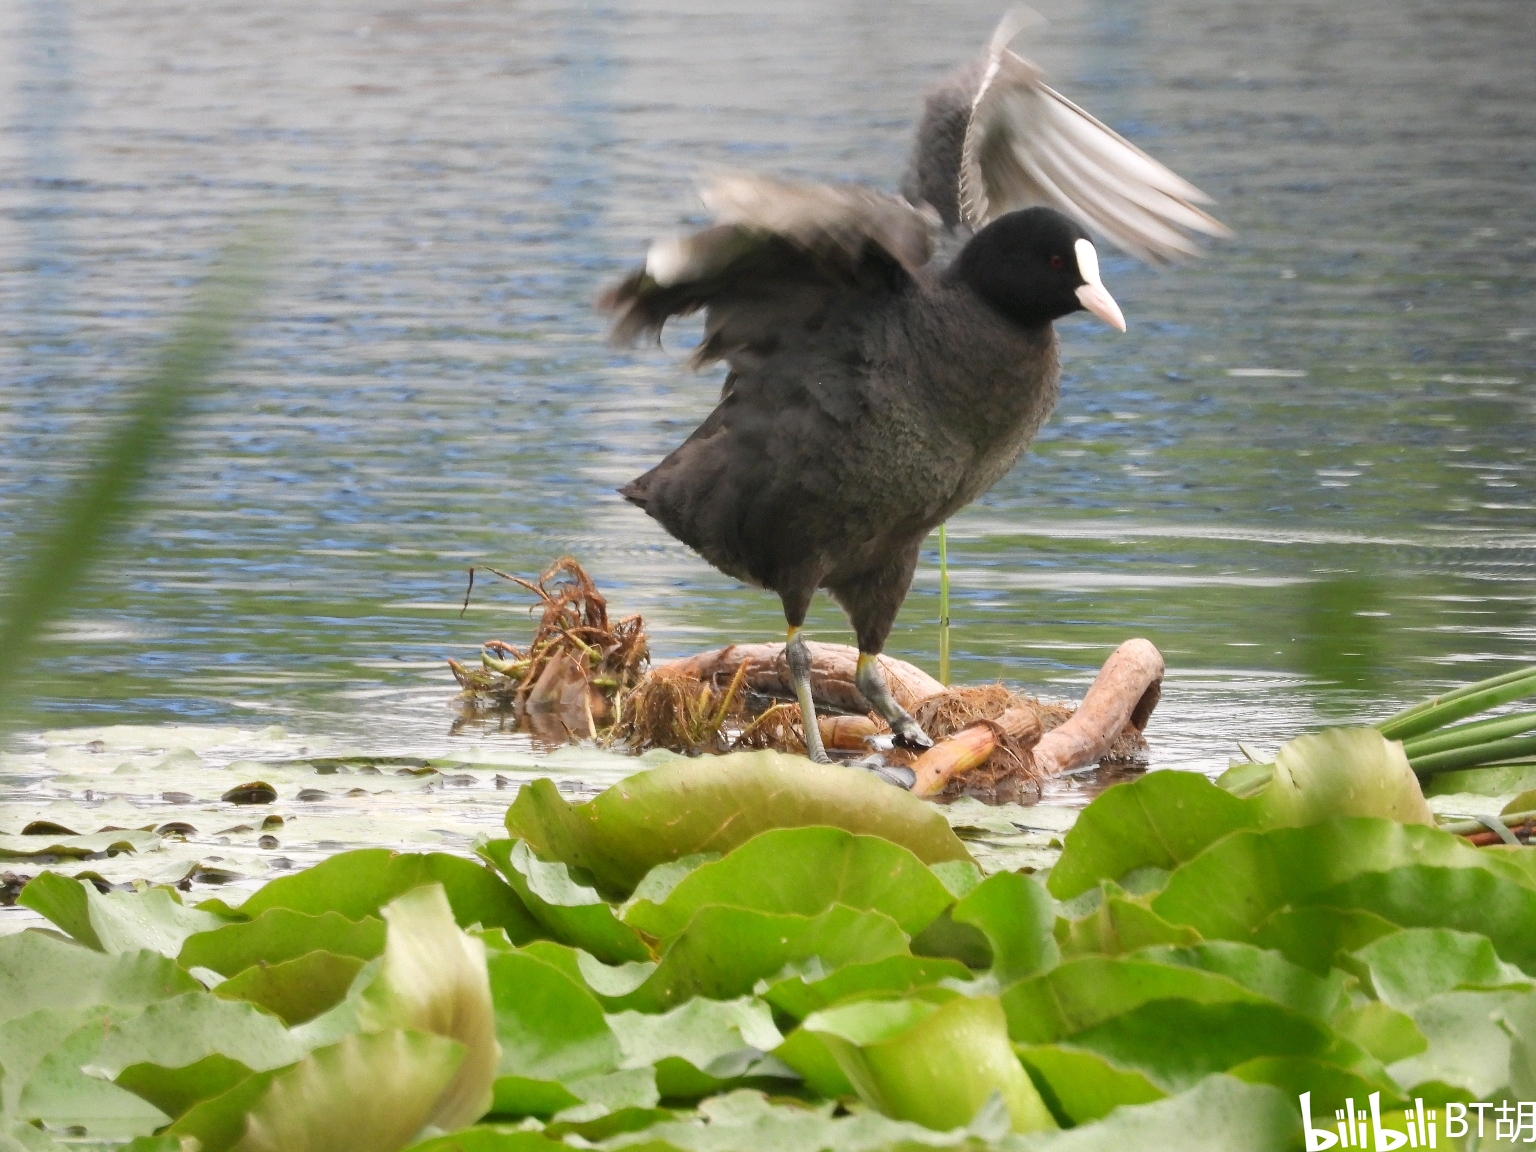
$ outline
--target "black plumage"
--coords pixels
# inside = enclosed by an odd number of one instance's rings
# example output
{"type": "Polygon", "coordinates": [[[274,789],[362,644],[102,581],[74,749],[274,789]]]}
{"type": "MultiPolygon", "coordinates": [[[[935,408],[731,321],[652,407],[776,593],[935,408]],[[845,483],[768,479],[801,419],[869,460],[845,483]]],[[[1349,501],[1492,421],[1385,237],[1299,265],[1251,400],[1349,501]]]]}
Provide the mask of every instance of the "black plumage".
{"type": "MultiPolygon", "coordinates": [[[[922,543],[933,528],[996,483],[1012,467],[1057,402],[1060,373],[1053,320],[1085,307],[1123,330],[1120,312],[1099,281],[1096,253],[1081,220],[1150,259],[1170,259],[1192,250],[1183,228],[1216,233],[1221,227],[1193,205],[1200,194],[1040,83],[1038,69],[1005,49],[1013,30],[1005,21],[988,54],[930,94],[901,199],[850,185],[796,185],[750,176],[723,177],[704,191],[717,223],[697,233],[653,245],[645,266],[603,296],[619,341],[659,331],[670,316],[708,309],[695,365],[726,360],[729,370],[718,406],[684,443],[620,492],[721,571],[780,594],[790,631],[789,659],[803,710],[810,712],[809,661],[799,630],[815,591],[825,588],[848,613],[860,647],[859,687],[906,745],[924,746],[930,741],[890,696],[875,662],[909,587],[922,543]]],[[[825,758],[813,725],[806,726],[812,756],[825,758]]]]}

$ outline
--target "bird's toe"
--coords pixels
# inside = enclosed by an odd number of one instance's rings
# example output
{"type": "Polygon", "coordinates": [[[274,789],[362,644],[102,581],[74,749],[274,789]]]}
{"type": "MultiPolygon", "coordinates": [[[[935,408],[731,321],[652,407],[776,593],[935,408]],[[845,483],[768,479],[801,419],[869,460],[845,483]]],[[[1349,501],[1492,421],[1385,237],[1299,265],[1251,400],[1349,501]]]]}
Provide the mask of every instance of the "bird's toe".
{"type": "Polygon", "coordinates": [[[897,725],[894,736],[894,743],[898,746],[911,751],[921,752],[932,747],[935,742],[913,721],[909,719],[905,723],[897,725]]]}

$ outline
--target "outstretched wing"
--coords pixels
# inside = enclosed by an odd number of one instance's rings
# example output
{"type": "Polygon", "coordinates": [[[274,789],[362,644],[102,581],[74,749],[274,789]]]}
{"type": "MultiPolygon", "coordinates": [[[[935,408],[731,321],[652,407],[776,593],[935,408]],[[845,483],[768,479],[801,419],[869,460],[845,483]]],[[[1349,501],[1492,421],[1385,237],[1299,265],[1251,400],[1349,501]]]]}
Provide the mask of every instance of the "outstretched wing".
{"type": "Polygon", "coordinates": [[[799,329],[814,325],[833,299],[854,292],[875,296],[894,290],[932,256],[934,218],[903,201],[854,185],[799,184],[746,175],[717,178],[701,194],[716,223],[695,233],[654,242],[642,267],[598,298],[599,307],[616,315],[610,339],[622,345],[644,334],[658,335],[669,318],[708,308],[705,336],[692,358],[696,367],[755,348],[769,349],[799,329]]]}
{"type": "Polygon", "coordinates": [[[1196,255],[1200,249],[1193,235],[1224,236],[1230,231],[1198,206],[1211,199],[1046,84],[1040,67],[1008,50],[1008,44],[1034,18],[1031,12],[1016,11],[1003,18],[986,55],[930,94],[905,186],[906,194],[929,202],[950,224],[963,223],[976,230],[1008,211],[1044,204],[1064,212],[1129,253],[1149,262],[1164,263],[1196,255]]]}

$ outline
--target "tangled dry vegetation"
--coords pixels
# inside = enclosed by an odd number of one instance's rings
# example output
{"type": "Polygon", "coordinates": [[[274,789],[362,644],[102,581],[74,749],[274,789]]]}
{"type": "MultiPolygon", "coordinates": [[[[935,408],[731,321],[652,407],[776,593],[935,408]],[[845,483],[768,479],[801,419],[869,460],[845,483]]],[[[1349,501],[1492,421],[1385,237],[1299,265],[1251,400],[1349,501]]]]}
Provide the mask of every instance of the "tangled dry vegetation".
{"type": "MultiPolygon", "coordinates": [[[[484,569],[535,594],[543,616],[526,650],[499,639],[484,643],[479,668],[448,661],[462,689],[457,705],[468,717],[501,716],[550,744],[585,738],[638,754],[656,747],[691,754],[757,749],[805,752],[803,720],[792,696],[782,645],[737,645],[650,667],[644,621],[636,614],[610,623],[607,602],[576,560],[564,556],[533,581],[484,569]]],[[[882,657],[895,694],[950,758],[930,769],[926,794],[947,798],[966,793],[994,800],[1013,799],[1050,772],[1037,766],[1034,749],[1041,736],[1068,721],[1074,709],[1017,693],[999,684],[947,688],[912,665],[882,657]]],[[[865,711],[852,685],[853,650],[845,646],[813,644],[813,691],[832,714],[818,717],[824,744],[833,755],[852,760],[871,752],[871,741],[890,731],[876,715],[865,711]]],[[[1143,718],[1116,734],[1098,761],[1136,762],[1144,759],[1143,718]]],[[[921,784],[923,761],[902,749],[884,751],[886,764],[916,765],[921,784]]]]}

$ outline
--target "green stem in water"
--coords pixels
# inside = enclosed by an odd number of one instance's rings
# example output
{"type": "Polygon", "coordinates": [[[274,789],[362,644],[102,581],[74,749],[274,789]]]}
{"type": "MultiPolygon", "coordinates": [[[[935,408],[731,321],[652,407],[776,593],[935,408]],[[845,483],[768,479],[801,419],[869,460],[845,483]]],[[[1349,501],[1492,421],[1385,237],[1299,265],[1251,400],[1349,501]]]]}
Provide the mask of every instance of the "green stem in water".
{"type": "Polygon", "coordinates": [[[950,634],[949,585],[947,563],[947,543],[946,524],[941,524],[939,528],[940,592],[939,657],[939,681],[947,687],[950,683],[950,634]]]}
{"type": "Polygon", "coordinates": [[[1536,736],[1523,736],[1491,741],[1466,748],[1456,749],[1409,758],[1410,767],[1420,776],[1480,766],[1536,753],[1536,736]]]}
{"type": "Polygon", "coordinates": [[[1411,740],[1451,723],[1490,709],[1536,694],[1536,668],[1529,667],[1472,684],[1417,704],[1379,723],[1377,727],[1388,739],[1411,740]]]}

